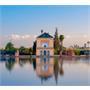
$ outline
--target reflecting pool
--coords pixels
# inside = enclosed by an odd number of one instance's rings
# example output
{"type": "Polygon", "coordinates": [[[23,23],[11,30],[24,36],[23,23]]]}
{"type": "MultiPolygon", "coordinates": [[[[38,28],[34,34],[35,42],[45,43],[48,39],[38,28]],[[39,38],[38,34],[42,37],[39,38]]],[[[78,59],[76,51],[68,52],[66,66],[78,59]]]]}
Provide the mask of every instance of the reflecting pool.
{"type": "Polygon", "coordinates": [[[64,58],[66,57],[61,58],[57,57],[51,58],[46,57],[38,58],[30,58],[26,57],[22,58],[15,57],[17,58],[0,58],[0,84],[1,86],[8,85],[13,86],[11,85],[17,86],[21,85],[22,86],[45,86],[43,85],[48,86],[60,85],[58,86],[67,85],[90,85],[90,58],[88,57],[82,57],[84,58],[77,57],[79,58],[70,57],[64,58]]]}

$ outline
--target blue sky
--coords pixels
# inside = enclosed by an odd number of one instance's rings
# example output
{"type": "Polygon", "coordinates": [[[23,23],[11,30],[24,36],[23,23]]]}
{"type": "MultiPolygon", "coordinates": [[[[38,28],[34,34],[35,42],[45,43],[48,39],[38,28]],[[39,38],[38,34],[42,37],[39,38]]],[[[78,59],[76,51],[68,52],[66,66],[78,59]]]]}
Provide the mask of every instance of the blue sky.
{"type": "Polygon", "coordinates": [[[65,36],[66,37],[64,42],[65,46],[69,46],[74,44],[78,44],[81,45],[89,40],[90,40],[90,25],[89,27],[90,21],[90,6],[64,6],[60,5],[62,6],[0,6],[1,22],[1,28],[0,33],[1,31],[1,39],[2,41],[1,46],[5,46],[6,43],[12,39],[12,42],[17,46],[23,45],[26,46],[32,46],[33,41],[35,38],[35,36],[39,35],[42,28],[45,32],[49,32],[52,35],[54,35],[56,26],[58,29],[59,34],[64,34],[65,36]],[[25,37],[23,36],[26,36],[26,42],[24,41],[25,37]],[[18,40],[17,41],[15,37],[18,37],[16,38],[20,40],[18,40]],[[30,34],[30,38],[29,36],[30,34]],[[12,37],[13,35],[13,39],[12,37]],[[2,39],[3,37],[3,41],[2,39]],[[15,40],[13,40],[14,38],[15,40]],[[68,41],[69,39],[69,43],[68,41]]]}

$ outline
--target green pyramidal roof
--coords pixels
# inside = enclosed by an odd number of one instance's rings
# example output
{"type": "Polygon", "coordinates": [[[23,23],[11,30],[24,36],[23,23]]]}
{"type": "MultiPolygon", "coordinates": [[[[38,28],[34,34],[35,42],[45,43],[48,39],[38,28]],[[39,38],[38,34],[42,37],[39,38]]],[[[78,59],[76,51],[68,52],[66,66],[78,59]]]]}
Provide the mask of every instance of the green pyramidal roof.
{"type": "Polygon", "coordinates": [[[50,34],[45,32],[46,33],[44,33],[37,37],[38,38],[53,38],[50,34]]]}

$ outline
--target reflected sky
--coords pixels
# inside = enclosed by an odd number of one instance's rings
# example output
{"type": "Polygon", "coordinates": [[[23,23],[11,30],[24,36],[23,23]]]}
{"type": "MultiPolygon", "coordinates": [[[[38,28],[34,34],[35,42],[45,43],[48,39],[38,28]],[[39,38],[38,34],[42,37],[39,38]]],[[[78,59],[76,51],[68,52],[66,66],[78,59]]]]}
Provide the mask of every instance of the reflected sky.
{"type": "Polygon", "coordinates": [[[54,58],[38,58],[34,59],[30,58],[13,58],[1,59],[0,62],[0,85],[11,85],[9,86],[13,85],[17,86],[19,85],[23,86],[21,85],[29,86],[27,85],[31,86],[38,85],[36,86],[43,85],[90,85],[90,65],[89,58],[62,58],[56,57],[54,58]]]}

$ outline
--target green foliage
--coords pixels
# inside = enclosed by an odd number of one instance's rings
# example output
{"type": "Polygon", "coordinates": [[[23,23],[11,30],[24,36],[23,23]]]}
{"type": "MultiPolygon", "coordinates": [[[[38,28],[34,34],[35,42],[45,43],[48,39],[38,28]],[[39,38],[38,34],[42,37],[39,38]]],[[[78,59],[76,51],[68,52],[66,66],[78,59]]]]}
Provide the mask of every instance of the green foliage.
{"type": "Polygon", "coordinates": [[[62,42],[64,39],[64,35],[60,35],[59,40],[62,42]]]}
{"type": "Polygon", "coordinates": [[[19,49],[19,52],[22,54],[32,54],[32,48],[26,48],[23,46],[22,45],[19,49]]]}
{"type": "Polygon", "coordinates": [[[33,49],[31,48],[29,48],[30,55],[34,54],[33,53],[33,49]]]}
{"type": "Polygon", "coordinates": [[[75,55],[80,55],[80,49],[74,49],[75,55]]]}
{"type": "Polygon", "coordinates": [[[5,47],[5,50],[11,52],[16,52],[14,51],[19,50],[20,54],[32,54],[33,52],[32,48],[26,48],[23,46],[22,46],[19,48],[15,48],[13,44],[10,42],[8,42],[5,47]]]}
{"type": "Polygon", "coordinates": [[[57,27],[55,32],[54,39],[54,53],[57,54],[58,54],[60,46],[59,43],[58,32],[57,27]]]}
{"type": "Polygon", "coordinates": [[[5,47],[5,50],[8,51],[16,51],[16,47],[15,49],[14,46],[11,42],[8,42],[5,47]]]}
{"type": "Polygon", "coordinates": [[[58,32],[57,27],[55,32],[54,39],[54,54],[56,54],[56,55],[60,53],[60,49],[62,52],[63,48],[63,45],[64,35],[60,35],[58,38],[58,32]],[[61,44],[62,45],[59,44],[60,42],[61,44]]]}
{"type": "Polygon", "coordinates": [[[54,54],[57,55],[59,54],[59,50],[55,49],[54,50],[54,54]]]}
{"type": "Polygon", "coordinates": [[[22,45],[19,49],[20,54],[21,52],[24,53],[25,51],[25,47],[23,46],[22,45]]]}
{"type": "Polygon", "coordinates": [[[59,37],[60,43],[60,55],[62,55],[63,49],[63,45],[64,35],[60,35],[59,37]]]}

